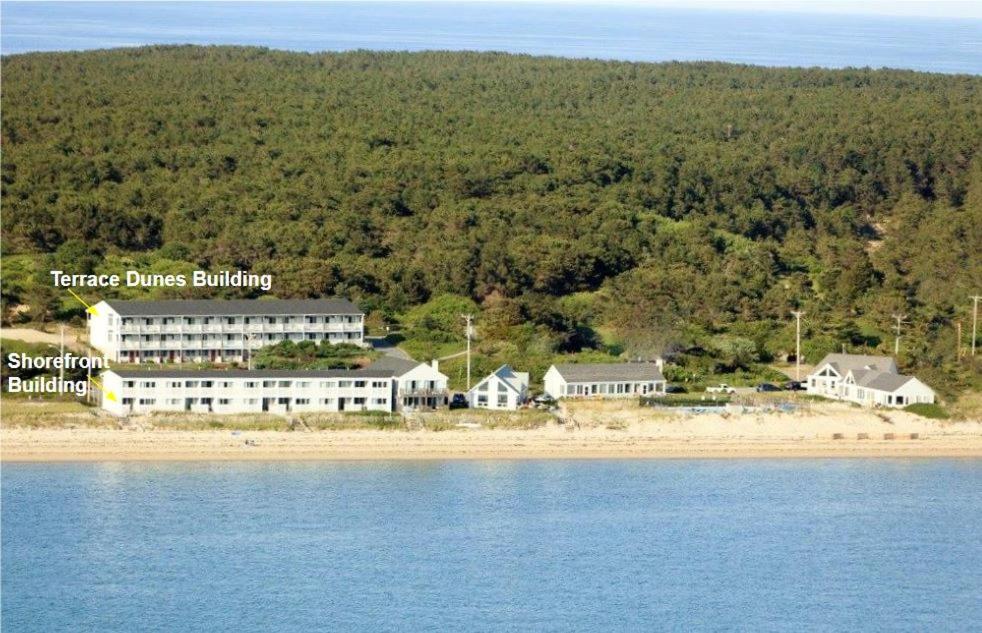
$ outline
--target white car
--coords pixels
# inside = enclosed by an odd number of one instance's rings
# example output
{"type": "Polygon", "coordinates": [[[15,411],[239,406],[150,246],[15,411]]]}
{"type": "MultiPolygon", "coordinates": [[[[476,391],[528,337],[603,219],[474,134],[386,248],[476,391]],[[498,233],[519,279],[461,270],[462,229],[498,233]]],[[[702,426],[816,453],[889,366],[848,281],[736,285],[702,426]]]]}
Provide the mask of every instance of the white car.
{"type": "Polygon", "coordinates": [[[721,383],[715,386],[711,386],[706,388],[706,393],[734,394],[736,391],[734,388],[724,383],[721,383]]]}

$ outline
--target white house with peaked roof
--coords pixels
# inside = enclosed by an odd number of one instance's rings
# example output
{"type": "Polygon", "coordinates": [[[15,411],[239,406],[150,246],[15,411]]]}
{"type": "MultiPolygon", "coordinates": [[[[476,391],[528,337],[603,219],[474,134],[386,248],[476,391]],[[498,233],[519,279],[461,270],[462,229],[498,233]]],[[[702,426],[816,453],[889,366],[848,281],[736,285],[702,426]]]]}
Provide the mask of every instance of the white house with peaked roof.
{"type": "Polygon", "coordinates": [[[848,354],[828,354],[807,378],[807,391],[811,394],[848,401],[867,406],[901,407],[916,403],[934,403],[936,395],[933,390],[915,377],[899,374],[895,361],[891,357],[848,354]]]}
{"type": "Polygon", "coordinates": [[[288,340],[296,342],[308,341],[364,345],[364,313],[346,298],[295,300],[220,300],[102,301],[95,305],[96,313],[88,321],[90,344],[116,362],[130,363],[197,362],[244,362],[256,349],[288,340]]]}
{"type": "Polygon", "coordinates": [[[506,363],[487,376],[468,391],[466,396],[470,407],[503,410],[514,410],[528,401],[529,376],[528,372],[516,372],[506,363]]]}
{"type": "Polygon", "coordinates": [[[433,409],[447,405],[449,400],[448,377],[439,371],[438,361],[434,360],[429,363],[424,363],[408,358],[401,358],[393,356],[385,356],[365,368],[368,370],[387,373],[394,378],[396,386],[396,396],[395,401],[397,409],[433,409]]]}
{"type": "Polygon", "coordinates": [[[644,396],[665,395],[666,382],[662,372],[662,363],[660,359],[652,362],[558,364],[551,366],[544,377],[544,391],[554,399],[583,397],[616,398],[644,396]]]}

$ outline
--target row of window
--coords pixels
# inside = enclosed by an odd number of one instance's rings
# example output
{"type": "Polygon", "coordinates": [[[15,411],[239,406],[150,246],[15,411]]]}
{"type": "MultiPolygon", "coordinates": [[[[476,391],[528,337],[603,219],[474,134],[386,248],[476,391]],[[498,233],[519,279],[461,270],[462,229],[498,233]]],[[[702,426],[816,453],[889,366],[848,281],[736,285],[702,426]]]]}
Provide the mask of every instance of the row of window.
{"type": "Polygon", "coordinates": [[[267,324],[271,325],[280,324],[318,324],[322,323],[331,324],[356,324],[362,322],[362,316],[316,316],[294,317],[252,316],[254,317],[165,317],[153,318],[149,317],[133,318],[122,318],[120,323],[124,326],[139,325],[147,326],[158,325],[175,325],[179,323],[186,325],[208,325],[215,324],[234,325],[267,324]]]}
{"type": "MultiPolygon", "coordinates": [[[[260,399],[256,398],[235,399],[227,398],[194,398],[188,399],[170,398],[160,400],[164,404],[169,406],[196,405],[211,405],[215,403],[226,406],[236,403],[248,405],[260,405],[260,399]]],[[[368,402],[374,405],[388,405],[388,398],[380,397],[373,398],[356,397],[340,399],[347,403],[358,405],[364,405],[368,402]]],[[[312,401],[310,398],[276,398],[276,405],[310,405],[312,401]]],[[[339,399],[331,398],[313,399],[314,404],[333,406],[339,399]]],[[[140,406],[151,406],[157,403],[157,398],[140,398],[136,400],[140,406]]],[[[122,398],[122,405],[127,406],[134,404],[134,398],[122,398]]]]}
{"type": "Polygon", "coordinates": [[[361,338],[361,332],[302,333],[292,332],[290,333],[267,333],[248,336],[240,333],[221,334],[122,334],[121,339],[124,343],[133,342],[183,341],[187,342],[218,341],[222,340],[241,344],[244,340],[263,341],[296,340],[294,341],[327,339],[332,340],[357,339],[361,338]]]}
{"type": "MultiPolygon", "coordinates": [[[[488,407],[488,396],[484,394],[479,393],[477,397],[476,406],[479,407],[488,407]]],[[[497,407],[505,407],[509,406],[507,394],[499,394],[497,397],[497,407]]]]}
{"type": "MultiPolygon", "coordinates": [[[[313,381],[271,380],[264,380],[262,381],[246,381],[240,385],[246,388],[258,388],[260,384],[264,388],[284,388],[299,389],[318,388],[322,389],[347,388],[364,388],[369,385],[374,389],[387,388],[391,385],[388,381],[378,380],[369,381],[363,380],[313,381]]],[[[235,387],[236,383],[229,381],[197,380],[189,380],[185,381],[161,381],[163,386],[169,389],[217,388],[226,389],[235,387]]],[[[158,381],[143,381],[127,380],[123,382],[123,388],[135,388],[138,383],[140,388],[149,389],[157,388],[158,381]]]]}
{"type": "Polygon", "coordinates": [[[656,391],[656,383],[594,383],[592,384],[570,384],[566,385],[565,395],[607,395],[630,394],[638,393],[643,394],[652,393],[656,391]]]}

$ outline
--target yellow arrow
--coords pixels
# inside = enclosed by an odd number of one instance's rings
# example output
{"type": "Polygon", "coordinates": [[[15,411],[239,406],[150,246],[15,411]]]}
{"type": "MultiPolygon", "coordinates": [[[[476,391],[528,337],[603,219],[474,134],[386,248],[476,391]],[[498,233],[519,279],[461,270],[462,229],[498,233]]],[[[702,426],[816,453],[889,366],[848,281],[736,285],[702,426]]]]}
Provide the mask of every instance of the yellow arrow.
{"type": "Polygon", "coordinates": [[[86,303],[79,295],[69,288],[68,292],[86,307],[86,312],[95,316],[98,314],[96,308],[86,303]]]}
{"type": "Polygon", "coordinates": [[[103,392],[107,399],[114,402],[118,402],[115,393],[111,391],[107,391],[100,382],[98,382],[95,378],[89,377],[89,380],[99,389],[103,392]]]}

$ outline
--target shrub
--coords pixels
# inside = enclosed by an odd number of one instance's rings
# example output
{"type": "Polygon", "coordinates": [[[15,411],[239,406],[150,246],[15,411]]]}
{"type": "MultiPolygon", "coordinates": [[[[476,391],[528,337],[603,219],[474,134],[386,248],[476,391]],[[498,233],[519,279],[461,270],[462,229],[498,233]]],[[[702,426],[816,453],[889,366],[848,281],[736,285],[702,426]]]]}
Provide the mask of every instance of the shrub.
{"type": "Polygon", "coordinates": [[[905,407],[904,410],[926,418],[935,419],[948,419],[949,415],[945,409],[939,405],[931,403],[915,403],[905,407]]]}

